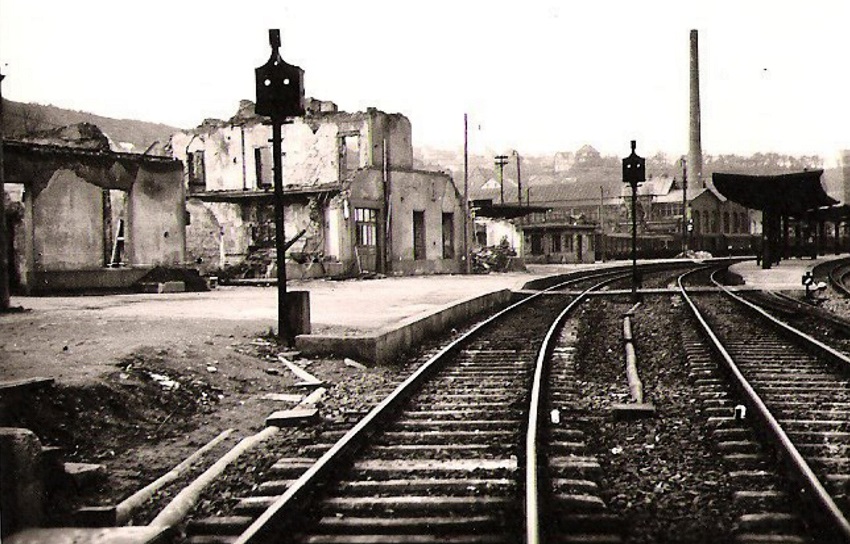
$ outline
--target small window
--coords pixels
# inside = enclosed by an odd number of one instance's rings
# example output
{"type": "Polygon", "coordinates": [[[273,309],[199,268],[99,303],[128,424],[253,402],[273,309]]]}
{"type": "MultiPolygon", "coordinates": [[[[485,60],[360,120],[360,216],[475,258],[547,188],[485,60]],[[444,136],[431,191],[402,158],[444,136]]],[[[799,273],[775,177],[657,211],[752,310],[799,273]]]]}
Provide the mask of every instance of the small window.
{"type": "Polygon", "coordinates": [[[531,255],[543,255],[543,238],[541,234],[537,233],[533,233],[531,236],[531,255]]]}
{"type": "Polygon", "coordinates": [[[442,213],[442,231],[443,253],[443,259],[452,259],[455,257],[454,238],[454,213],[442,213]]]}
{"type": "Polygon", "coordinates": [[[551,235],[551,253],[560,253],[562,250],[562,238],[560,233],[556,233],[551,235]]]}
{"type": "Polygon", "coordinates": [[[426,243],[425,220],[425,211],[413,211],[413,254],[414,260],[422,260],[426,258],[426,243]]]}
{"type": "Polygon", "coordinates": [[[377,210],[369,208],[355,208],[356,245],[361,246],[376,246],[377,242],[377,210]]]}

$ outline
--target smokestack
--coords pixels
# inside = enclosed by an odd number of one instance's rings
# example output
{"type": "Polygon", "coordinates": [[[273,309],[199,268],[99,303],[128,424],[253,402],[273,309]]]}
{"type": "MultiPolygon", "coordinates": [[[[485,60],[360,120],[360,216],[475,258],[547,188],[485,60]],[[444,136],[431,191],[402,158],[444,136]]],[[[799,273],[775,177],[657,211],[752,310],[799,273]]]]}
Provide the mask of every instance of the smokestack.
{"type": "Polygon", "coordinates": [[[698,31],[693,28],[690,32],[690,112],[689,147],[687,165],[687,175],[692,187],[705,188],[702,172],[702,163],[700,105],[699,82],[698,31]]]}

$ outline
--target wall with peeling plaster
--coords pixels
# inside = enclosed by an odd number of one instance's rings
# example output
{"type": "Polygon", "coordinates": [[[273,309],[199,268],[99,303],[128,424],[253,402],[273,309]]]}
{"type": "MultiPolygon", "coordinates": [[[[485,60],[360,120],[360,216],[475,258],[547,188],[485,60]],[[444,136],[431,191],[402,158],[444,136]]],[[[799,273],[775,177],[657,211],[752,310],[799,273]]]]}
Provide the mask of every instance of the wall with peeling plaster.
{"type": "MultiPolygon", "coordinates": [[[[443,259],[442,213],[454,213],[454,255],[459,255],[463,233],[461,199],[448,175],[414,170],[410,120],[400,114],[389,114],[370,107],[366,112],[352,113],[333,111],[312,114],[283,126],[283,182],[287,191],[285,215],[286,236],[289,240],[304,228],[307,232],[288,252],[289,258],[303,263],[337,261],[344,270],[356,270],[358,257],[354,247],[356,239],[354,207],[366,207],[379,210],[378,251],[385,251],[386,237],[384,205],[383,170],[386,159],[392,187],[393,224],[389,252],[393,273],[459,272],[459,259],[443,259]],[[427,260],[413,261],[412,213],[414,209],[426,211],[427,260]],[[309,196],[293,194],[306,188],[317,188],[309,196]]],[[[268,198],[258,198],[270,190],[257,179],[258,170],[265,185],[271,184],[271,127],[253,113],[252,105],[244,100],[237,115],[228,122],[209,120],[193,130],[175,134],[171,141],[172,156],[184,162],[184,172],[188,172],[188,161],[192,152],[203,152],[205,187],[189,187],[188,173],[183,179],[193,196],[190,211],[196,209],[205,217],[201,226],[188,228],[188,256],[190,260],[200,259],[211,271],[213,257],[209,241],[200,239],[219,229],[224,249],[217,263],[220,268],[239,263],[258,245],[257,233],[272,216],[260,212],[272,208],[268,198]],[[262,149],[260,168],[255,161],[255,149],[262,149]],[[263,194],[253,199],[245,190],[263,194]],[[232,195],[224,199],[215,193],[228,192],[232,195]],[[233,211],[234,205],[243,211],[239,216],[233,211]]]]}
{"type": "Polygon", "coordinates": [[[128,216],[128,238],[127,247],[128,261],[135,266],[150,266],[163,265],[180,266],[184,263],[185,247],[185,195],[182,185],[182,176],[179,170],[167,174],[151,172],[143,166],[139,168],[136,180],[129,193],[128,216]]]}
{"type": "Polygon", "coordinates": [[[16,261],[23,291],[27,292],[128,287],[151,266],[184,266],[185,246],[185,197],[180,162],[134,155],[18,142],[3,142],[6,173],[11,182],[23,184],[23,218],[15,227],[16,261]],[[125,219],[123,268],[108,268],[119,219],[125,219]]]}
{"type": "Polygon", "coordinates": [[[35,227],[33,233],[34,266],[40,270],[69,270],[102,268],[104,264],[102,189],[84,180],[69,170],[60,169],[56,171],[33,204],[32,215],[35,227]]]}
{"type": "MultiPolygon", "coordinates": [[[[443,173],[410,169],[406,170],[389,170],[389,175],[391,210],[389,219],[391,224],[390,245],[390,273],[396,275],[439,273],[457,273],[461,272],[459,258],[462,254],[463,228],[462,198],[449,175],[443,173]],[[425,224],[426,254],[424,260],[414,260],[413,211],[424,211],[425,224]],[[453,213],[453,245],[455,258],[443,259],[443,213],[453,213]]],[[[381,206],[383,195],[383,171],[369,168],[360,172],[352,185],[351,198],[357,205],[366,206],[371,202],[374,207],[381,206]]]]}

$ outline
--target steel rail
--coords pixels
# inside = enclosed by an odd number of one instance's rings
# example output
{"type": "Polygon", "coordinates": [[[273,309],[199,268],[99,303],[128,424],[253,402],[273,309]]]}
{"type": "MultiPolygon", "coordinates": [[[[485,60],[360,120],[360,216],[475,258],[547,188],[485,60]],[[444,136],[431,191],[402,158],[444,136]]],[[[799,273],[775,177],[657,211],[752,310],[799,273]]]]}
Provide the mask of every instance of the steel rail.
{"type": "Polygon", "coordinates": [[[528,296],[476,324],[468,331],[444,347],[416,370],[391,393],[368,413],[353,427],[347,432],[308,469],[235,540],[233,544],[256,544],[264,541],[286,520],[288,515],[296,513],[299,507],[299,501],[313,491],[322,479],[330,473],[338,461],[355,450],[359,444],[359,440],[373,431],[378,422],[395,408],[443,362],[444,358],[458,350],[460,346],[484,328],[513,310],[547,293],[578,282],[611,275],[622,270],[608,270],[567,280],[528,296]]]}
{"type": "Polygon", "coordinates": [[[529,417],[525,443],[526,464],[525,479],[526,544],[538,544],[540,540],[540,509],[538,451],[540,428],[540,412],[542,408],[543,396],[543,384],[547,369],[552,339],[572,310],[585,299],[588,293],[605,285],[629,276],[630,272],[603,281],[590,287],[574,298],[560,313],[553,322],[546,334],[537,356],[528,413],[529,417]]]}
{"type": "MultiPolygon", "coordinates": [[[[806,493],[837,534],[846,542],[850,542],[850,523],[778,422],[746,378],[687,293],[682,280],[689,272],[680,276],[677,281],[683,298],[687,303],[696,319],[722,358],[743,392],[750,409],[760,417],[769,433],[785,453],[785,458],[808,493],[806,493]]],[[[756,311],[777,325],[803,339],[850,363],[850,359],[806,334],[775,318],[757,306],[731,292],[716,280],[713,273],[710,278],[725,294],[756,311]]]]}
{"type": "Polygon", "coordinates": [[[847,285],[845,280],[850,274],[850,265],[846,261],[840,262],[831,268],[828,274],[829,279],[834,288],[840,292],[845,297],[850,297],[850,289],[847,285]]]}

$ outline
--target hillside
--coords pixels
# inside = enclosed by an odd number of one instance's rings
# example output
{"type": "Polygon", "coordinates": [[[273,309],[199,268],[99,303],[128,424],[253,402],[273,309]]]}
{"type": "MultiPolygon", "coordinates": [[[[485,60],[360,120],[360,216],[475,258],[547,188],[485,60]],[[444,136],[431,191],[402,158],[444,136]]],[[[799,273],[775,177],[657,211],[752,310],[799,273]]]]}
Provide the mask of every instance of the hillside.
{"type": "Polygon", "coordinates": [[[94,124],[109,137],[115,151],[142,153],[155,143],[153,154],[162,154],[162,150],[172,134],[181,129],[167,125],[134,120],[109,118],[86,112],[65,109],[54,106],[4,100],[4,135],[8,138],[39,131],[48,130],[77,123],[86,122],[94,124]]]}

